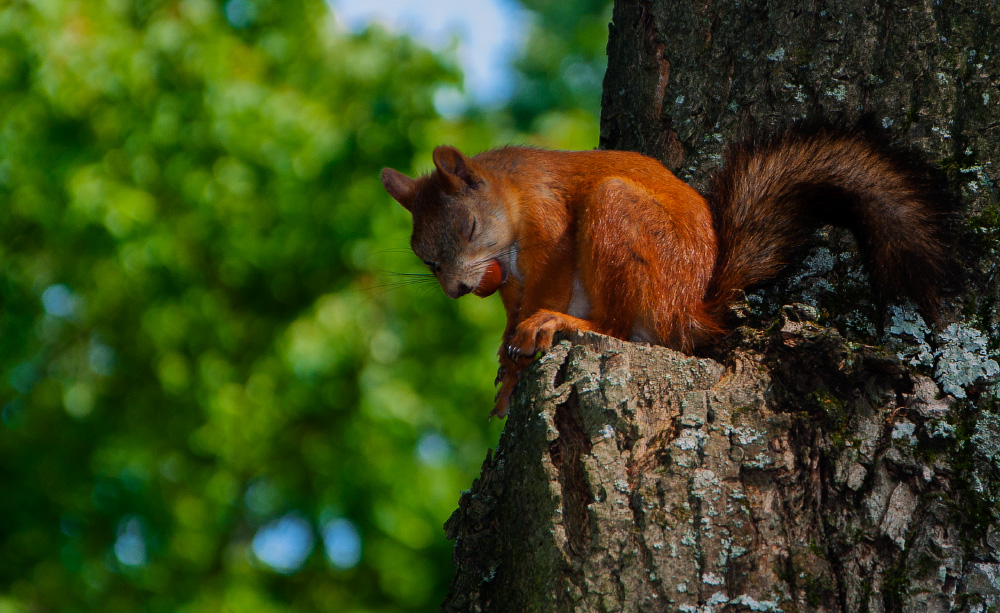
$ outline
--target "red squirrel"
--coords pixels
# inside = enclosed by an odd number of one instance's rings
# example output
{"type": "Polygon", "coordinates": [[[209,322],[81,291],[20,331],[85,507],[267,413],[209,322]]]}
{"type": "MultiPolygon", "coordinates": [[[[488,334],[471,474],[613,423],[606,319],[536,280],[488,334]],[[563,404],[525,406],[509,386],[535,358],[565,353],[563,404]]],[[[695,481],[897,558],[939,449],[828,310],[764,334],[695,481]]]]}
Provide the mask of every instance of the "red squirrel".
{"type": "Polygon", "coordinates": [[[880,294],[910,298],[926,313],[936,318],[938,288],[947,271],[950,253],[944,230],[944,211],[924,175],[872,140],[856,132],[820,129],[809,132],[791,131],[770,140],[750,141],[730,147],[707,195],[700,194],[651,157],[624,151],[553,151],[522,147],[503,147],[468,157],[452,146],[439,146],[433,151],[434,172],[414,179],[387,167],[380,176],[386,191],[413,215],[412,251],[429,267],[448,296],[500,294],[508,317],[500,349],[499,387],[492,415],[505,416],[515,383],[533,355],[549,348],[557,331],[589,330],[631,341],[643,341],[690,353],[724,333],[727,308],[744,290],[776,277],[821,223],[844,225],[856,233],[874,286],[880,294]]]}

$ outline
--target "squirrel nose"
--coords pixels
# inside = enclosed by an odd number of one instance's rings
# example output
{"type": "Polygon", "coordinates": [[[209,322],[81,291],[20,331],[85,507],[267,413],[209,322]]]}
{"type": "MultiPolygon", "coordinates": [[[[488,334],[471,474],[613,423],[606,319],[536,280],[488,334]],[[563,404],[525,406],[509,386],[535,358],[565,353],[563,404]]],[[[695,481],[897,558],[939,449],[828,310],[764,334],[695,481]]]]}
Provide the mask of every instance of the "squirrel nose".
{"type": "Polygon", "coordinates": [[[473,289],[472,287],[464,283],[459,283],[457,287],[453,290],[448,292],[449,296],[452,298],[458,298],[471,292],[473,289]]]}

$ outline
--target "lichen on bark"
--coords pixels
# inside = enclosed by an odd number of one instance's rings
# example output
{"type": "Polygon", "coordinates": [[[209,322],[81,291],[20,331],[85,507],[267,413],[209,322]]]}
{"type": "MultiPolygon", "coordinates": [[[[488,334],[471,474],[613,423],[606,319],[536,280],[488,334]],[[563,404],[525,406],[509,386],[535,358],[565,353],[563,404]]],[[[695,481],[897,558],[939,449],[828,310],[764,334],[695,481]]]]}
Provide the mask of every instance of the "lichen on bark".
{"type": "Polygon", "coordinates": [[[456,573],[445,611],[983,611],[1000,608],[1000,407],[993,386],[1000,347],[1000,282],[995,264],[1000,240],[1000,4],[979,0],[934,0],[893,6],[859,0],[689,3],[661,0],[619,0],[615,6],[602,104],[601,147],[652,154],[697,188],[704,188],[727,143],[752,133],[780,129],[801,118],[817,116],[849,123],[865,117],[901,146],[913,148],[944,173],[961,202],[956,249],[968,274],[964,293],[954,298],[938,326],[927,325],[907,304],[885,309],[873,299],[849,232],[827,229],[782,282],[748,296],[741,327],[708,360],[585,334],[564,340],[539,360],[519,387],[500,444],[446,526],[455,543],[456,573]]]}
{"type": "Polygon", "coordinates": [[[445,611],[796,611],[975,610],[977,604],[1000,606],[998,539],[994,526],[994,483],[969,482],[971,465],[997,461],[997,445],[972,444],[984,431],[961,417],[961,403],[943,394],[931,378],[914,374],[891,353],[847,342],[836,330],[810,321],[811,308],[790,307],[770,335],[750,333],[720,362],[585,333],[559,343],[536,363],[520,388],[498,447],[446,526],[455,542],[456,573],[445,611]],[[963,441],[960,429],[975,433],[963,441]]]}

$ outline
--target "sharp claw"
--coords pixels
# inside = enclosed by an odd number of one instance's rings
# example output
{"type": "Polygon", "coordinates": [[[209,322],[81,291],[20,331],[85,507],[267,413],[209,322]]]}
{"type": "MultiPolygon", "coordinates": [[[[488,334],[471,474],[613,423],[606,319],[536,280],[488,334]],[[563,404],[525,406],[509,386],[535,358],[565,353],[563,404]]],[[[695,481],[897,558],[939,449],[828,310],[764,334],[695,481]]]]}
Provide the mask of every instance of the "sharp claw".
{"type": "Polygon", "coordinates": [[[487,418],[490,420],[494,417],[502,418],[506,416],[507,411],[507,407],[505,406],[509,400],[501,401],[501,395],[505,392],[501,389],[496,395],[494,401],[494,407],[487,418]]]}
{"type": "Polygon", "coordinates": [[[508,356],[512,361],[516,362],[521,354],[521,349],[512,344],[507,345],[507,350],[508,356]]]}

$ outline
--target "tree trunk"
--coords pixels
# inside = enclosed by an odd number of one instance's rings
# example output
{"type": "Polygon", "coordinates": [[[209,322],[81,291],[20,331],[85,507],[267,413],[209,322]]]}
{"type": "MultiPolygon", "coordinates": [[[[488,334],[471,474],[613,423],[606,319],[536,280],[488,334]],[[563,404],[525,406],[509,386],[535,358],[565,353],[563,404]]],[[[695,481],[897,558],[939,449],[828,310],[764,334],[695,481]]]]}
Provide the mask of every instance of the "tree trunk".
{"type": "Polygon", "coordinates": [[[699,188],[717,164],[725,143],[746,134],[786,126],[798,118],[819,116],[853,122],[864,115],[944,170],[965,207],[958,231],[969,276],[966,291],[938,327],[927,326],[909,306],[882,310],[871,297],[848,234],[828,231],[817,236],[817,246],[782,284],[750,296],[741,327],[708,360],[586,333],[562,341],[538,361],[518,387],[501,442],[446,527],[455,544],[456,573],[445,611],[981,611],[1000,606],[1000,419],[996,407],[998,293],[994,265],[1000,233],[996,182],[1000,151],[1000,6],[982,1],[886,6],[851,0],[827,5],[797,1],[699,3],[652,0],[615,3],[604,95],[601,146],[652,154],[699,188]]]}

